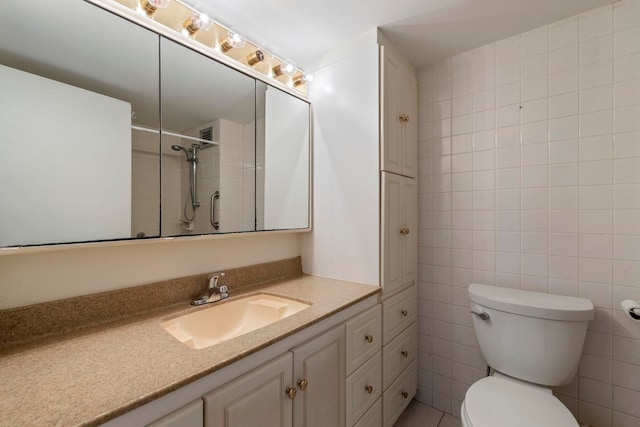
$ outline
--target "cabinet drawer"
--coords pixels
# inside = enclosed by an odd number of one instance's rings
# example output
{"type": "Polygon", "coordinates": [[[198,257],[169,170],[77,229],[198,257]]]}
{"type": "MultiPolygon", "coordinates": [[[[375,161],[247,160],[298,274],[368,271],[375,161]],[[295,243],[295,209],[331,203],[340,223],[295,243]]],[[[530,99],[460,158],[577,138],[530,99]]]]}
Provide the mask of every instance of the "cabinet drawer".
{"type": "Polygon", "coordinates": [[[410,363],[416,358],[417,350],[417,327],[415,322],[383,348],[383,390],[386,390],[410,363]]]}
{"type": "Polygon", "coordinates": [[[408,327],[411,323],[415,322],[417,315],[417,305],[416,286],[411,287],[400,293],[382,302],[383,320],[383,345],[386,345],[402,331],[408,327]]]}
{"type": "Polygon", "coordinates": [[[365,312],[346,322],[347,345],[346,368],[346,375],[348,376],[378,351],[381,347],[382,338],[381,325],[381,307],[379,304],[365,312]]]}
{"type": "Polygon", "coordinates": [[[401,375],[383,394],[383,418],[385,427],[392,427],[395,422],[415,395],[417,388],[417,362],[415,359],[401,375]]]}
{"type": "Polygon", "coordinates": [[[382,398],[378,398],[378,400],[374,404],[352,427],[382,427],[382,398]]]}
{"type": "Polygon", "coordinates": [[[379,351],[376,355],[359,368],[351,375],[346,379],[346,415],[347,425],[351,425],[365,414],[371,405],[378,399],[381,394],[381,356],[379,351]]]}

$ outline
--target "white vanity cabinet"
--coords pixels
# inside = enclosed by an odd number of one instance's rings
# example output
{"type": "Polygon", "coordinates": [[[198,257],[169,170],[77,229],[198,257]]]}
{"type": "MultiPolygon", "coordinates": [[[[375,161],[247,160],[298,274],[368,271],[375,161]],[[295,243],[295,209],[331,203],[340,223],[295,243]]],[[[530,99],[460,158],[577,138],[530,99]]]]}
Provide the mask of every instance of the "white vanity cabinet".
{"type": "Polygon", "coordinates": [[[381,166],[382,170],[410,177],[417,178],[417,84],[413,67],[407,60],[390,45],[380,45],[380,81],[381,111],[381,151],[382,155],[381,166]]]}
{"type": "Polygon", "coordinates": [[[345,329],[343,324],[329,331],[296,347],[289,352],[217,388],[204,396],[204,427],[245,427],[249,426],[272,427],[345,427],[345,388],[344,384],[345,370],[345,329]]]}

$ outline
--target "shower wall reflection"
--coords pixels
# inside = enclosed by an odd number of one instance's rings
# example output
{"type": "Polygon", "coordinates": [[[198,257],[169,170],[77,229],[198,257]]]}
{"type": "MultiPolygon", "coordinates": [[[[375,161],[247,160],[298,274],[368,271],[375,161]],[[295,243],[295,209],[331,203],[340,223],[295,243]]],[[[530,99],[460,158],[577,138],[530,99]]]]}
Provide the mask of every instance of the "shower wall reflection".
{"type": "Polygon", "coordinates": [[[255,231],[255,83],[253,79],[197,53],[168,40],[161,39],[161,91],[163,95],[162,114],[162,165],[161,234],[165,236],[255,231]],[[212,144],[211,148],[197,149],[198,155],[197,162],[189,159],[185,152],[191,150],[193,145],[212,144]]]}

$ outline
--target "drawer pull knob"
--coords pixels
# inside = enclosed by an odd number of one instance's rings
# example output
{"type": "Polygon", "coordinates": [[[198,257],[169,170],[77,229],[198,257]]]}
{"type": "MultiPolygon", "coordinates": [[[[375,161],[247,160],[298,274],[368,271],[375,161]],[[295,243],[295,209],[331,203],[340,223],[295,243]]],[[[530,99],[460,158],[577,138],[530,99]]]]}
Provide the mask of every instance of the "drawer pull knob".
{"type": "Polygon", "coordinates": [[[404,308],[401,312],[401,314],[403,317],[407,317],[408,315],[408,311],[405,309],[404,308]]]}
{"type": "Polygon", "coordinates": [[[368,334],[366,336],[365,334],[365,339],[368,343],[372,343],[373,339],[373,336],[368,334]]]}
{"type": "Polygon", "coordinates": [[[406,391],[402,391],[401,394],[404,399],[407,399],[408,397],[408,393],[406,391]]]}
{"type": "Polygon", "coordinates": [[[402,350],[401,353],[402,356],[406,358],[408,357],[408,352],[406,350],[402,350]]]}
{"type": "Polygon", "coordinates": [[[308,385],[308,381],[305,379],[301,379],[297,381],[297,383],[300,389],[304,391],[307,387],[308,385]]]}
{"type": "Polygon", "coordinates": [[[408,228],[404,228],[400,229],[400,234],[402,235],[406,235],[410,234],[410,229],[408,228]]]}
{"type": "Polygon", "coordinates": [[[365,389],[368,394],[372,394],[373,392],[373,387],[371,385],[367,385],[366,387],[365,385],[365,389]]]}
{"type": "Polygon", "coordinates": [[[286,389],[286,393],[290,400],[295,398],[297,393],[297,389],[294,387],[289,387],[286,389]]]}

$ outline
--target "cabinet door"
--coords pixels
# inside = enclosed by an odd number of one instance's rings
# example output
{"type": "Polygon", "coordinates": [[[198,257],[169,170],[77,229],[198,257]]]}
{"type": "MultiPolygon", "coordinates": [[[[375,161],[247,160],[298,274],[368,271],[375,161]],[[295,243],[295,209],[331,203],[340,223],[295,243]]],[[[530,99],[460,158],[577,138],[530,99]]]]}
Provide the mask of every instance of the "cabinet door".
{"type": "Polygon", "coordinates": [[[382,253],[382,290],[384,294],[389,294],[401,288],[403,279],[401,270],[402,266],[401,259],[401,247],[402,243],[401,238],[406,236],[401,234],[403,229],[402,218],[402,192],[403,178],[398,175],[382,172],[382,179],[382,253]]]}
{"type": "Polygon", "coordinates": [[[203,427],[203,401],[200,399],[191,403],[154,422],[148,425],[147,427],[203,427]]]}
{"type": "Polygon", "coordinates": [[[383,294],[388,295],[412,284],[416,279],[417,259],[417,187],[414,179],[383,172],[382,177],[382,256],[382,280],[383,294]]]}
{"type": "Polygon", "coordinates": [[[300,346],[293,349],[295,387],[299,390],[293,402],[293,407],[294,427],[345,427],[345,333],[344,324],[300,346]]]}
{"type": "Polygon", "coordinates": [[[400,84],[400,64],[398,58],[391,49],[384,46],[380,46],[380,62],[381,66],[380,75],[380,88],[382,111],[381,123],[382,129],[382,149],[381,170],[402,174],[403,156],[401,143],[402,123],[400,117],[401,113],[400,84]]]}
{"type": "Polygon", "coordinates": [[[407,121],[402,123],[402,128],[403,132],[402,137],[402,175],[416,178],[418,175],[417,165],[418,151],[418,137],[417,133],[418,127],[417,94],[417,83],[414,70],[403,68],[399,76],[400,80],[399,84],[402,96],[401,107],[402,112],[407,116],[407,121]]]}
{"type": "Polygon", "coordinates": [[[411,177],[417,177],[417,130],[418,126],[417,107],[417,84],[413,67],[397,52],[393,48],[386,46],[380,46],[380,53],[381,75],[380,80],[381,108],[382,150],[381,169],[385,171],[400,174],[411,177]]]}
{"type": "Polygon", "coordinates": [[[418,232],[417,225],[417,189],[416,180],[406,178],[402,178],[401,199],[401,223],[405,230],[405,234],[401,234],[401,267],[402,275],[401,277],[402,287],[411,285],[416,279],[417,259],[417,236],[418,232]]]}
{"type": "Polygon", "coordinates": [[[292,386],[292,353],[286,354],[214,390],[203,397],[205,404],[205,427],[292,427],[292,400],[287,397],[286,390],[292,386]]]}

